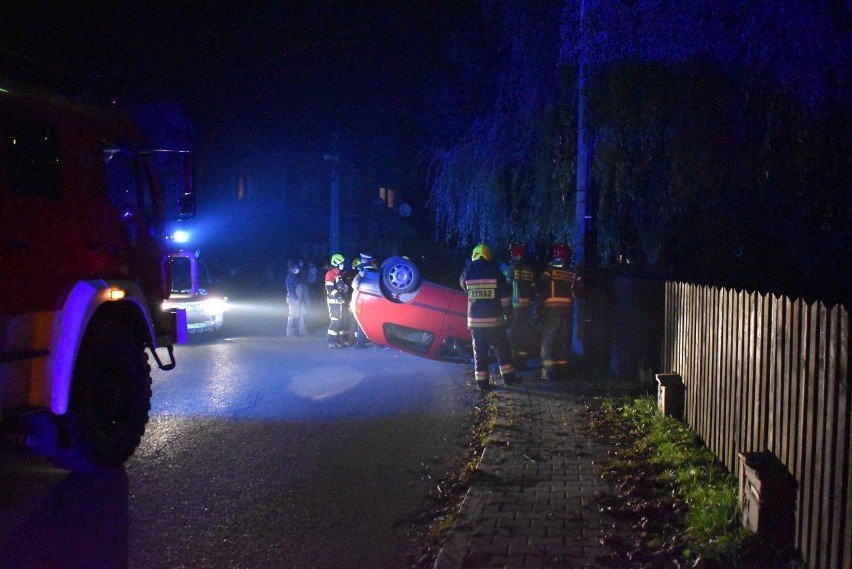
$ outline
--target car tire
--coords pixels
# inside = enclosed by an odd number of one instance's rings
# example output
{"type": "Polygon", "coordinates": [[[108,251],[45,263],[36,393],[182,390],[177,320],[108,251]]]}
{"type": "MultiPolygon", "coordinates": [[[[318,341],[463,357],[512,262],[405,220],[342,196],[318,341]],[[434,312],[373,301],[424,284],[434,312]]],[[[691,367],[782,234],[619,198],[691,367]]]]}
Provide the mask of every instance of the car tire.
{"type": "Polygon", "coordinates": [[[381,282],[385,291],[394,296],[413,293],[420,287],[421,281],[419,270],[415,264],[410,260],[406,258],[398,256],[388,258],[384,261],[381,267],[381,282]]]}
{"type": "Polygon", "coordinates": [[[151,394],[151,370],[144,346],[134,334],[129,324],[116,319],[101,318],[91,324],[85,335],[79,351],[72,384],[68,411],[64,418],[60,439],[60,449],[54,460],[57,465],[71,470],[92,472],[102,468],[118,466],[126,461],[139,445],[149,418],[151,394]]]}

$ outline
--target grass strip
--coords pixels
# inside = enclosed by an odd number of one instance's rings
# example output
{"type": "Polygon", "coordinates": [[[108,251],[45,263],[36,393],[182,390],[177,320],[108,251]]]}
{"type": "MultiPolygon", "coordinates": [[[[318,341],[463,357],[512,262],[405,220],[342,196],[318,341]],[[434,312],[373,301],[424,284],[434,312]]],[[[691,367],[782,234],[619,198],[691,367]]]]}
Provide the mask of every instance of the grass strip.
{"type": "Polygon", "coordinates": [[[658,412],[655,398],[646,396],[637,398],[594,398],[586,405],[590,416],[589,429],[595,437],[614,446],[613,461],[603,466],[603,476],[614,482],[618,496],[599,494],[600,507],[622,522],[630,525],[632,540],[615,540],[611,562],[627,562],[636,567],[671,567],[673,562],[690,567],[752,567],[789,568],[802,567],[785,554],[761,547],[755,536],[740,524],[737,500],[737,482],[695,433],[684,424],[658,412]]]}

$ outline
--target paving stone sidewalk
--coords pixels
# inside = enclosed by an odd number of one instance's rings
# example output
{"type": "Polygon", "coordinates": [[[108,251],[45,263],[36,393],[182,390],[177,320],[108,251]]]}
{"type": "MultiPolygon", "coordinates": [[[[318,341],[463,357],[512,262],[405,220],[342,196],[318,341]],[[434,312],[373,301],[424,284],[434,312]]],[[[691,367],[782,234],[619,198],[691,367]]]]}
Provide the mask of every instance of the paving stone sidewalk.
{"type": "Polygon", "coordinates": [[[479,467],[446,542],[435,562],[434,569],[510,567],[562,568],[609,567],[603,558],[608,551],[603,542],[617,532],[612,521],[601,514],[593,494],[599,491],[612,491],[611,485],[601,478],[599,465],[607,456],[607,447],[589,439],[583,428],[585,423],[582,388],[577,382],[543,382],[537,379],[526,379],[523,384],[510,387],[500,386],[495,391],[497,407],[496,423],[492,436],[486,445],[479,467]]]}

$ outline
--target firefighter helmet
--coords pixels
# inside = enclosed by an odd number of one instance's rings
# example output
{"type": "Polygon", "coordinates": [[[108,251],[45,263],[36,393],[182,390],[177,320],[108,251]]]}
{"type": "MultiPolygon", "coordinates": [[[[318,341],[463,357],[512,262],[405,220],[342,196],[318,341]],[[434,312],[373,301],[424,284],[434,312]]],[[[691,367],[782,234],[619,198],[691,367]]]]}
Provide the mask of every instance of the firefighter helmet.
{"type": "Polygon", "coordinates": [[[345,259],[342,255],[338,253],[331,256],[330,263],[333,267],[340,268],[345,264],[345,259]]]}
{"type": "Polygon", "coordinates": [[[513,259],[520,258],[524,257],[525,253],[525,247],[520,244],[512,244],[509,251],[510,253],[510,258],[513,259]]]}
{"type": "Polygon", "coordinates": [[[572,254],[572,250],[570,246],[566,244],[562,243],[557,243],[552,246],[552,256],[554,260],[558,260],[568,262],[570,259],[572,254]]]}
{"type": "Polygon", "coordinates": [[[472,252],[471,259],[474,261],[481,259],[489,261],[492,259],[491,249],[484,243],[481,243],[475,247],[472,252]]]}

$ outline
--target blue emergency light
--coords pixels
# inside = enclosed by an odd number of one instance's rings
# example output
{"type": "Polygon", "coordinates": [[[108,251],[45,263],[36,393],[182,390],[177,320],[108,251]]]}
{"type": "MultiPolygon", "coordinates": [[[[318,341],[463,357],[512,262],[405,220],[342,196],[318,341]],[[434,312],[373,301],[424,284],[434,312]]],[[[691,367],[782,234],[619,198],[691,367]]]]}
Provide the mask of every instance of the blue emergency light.
{"type": "Polygon", "coordinates": [[[176,230],[173,235],[173,240],[177,243],[185,243],[189,242],[190,238],[189,232],[182,230],[176,230]]]}

